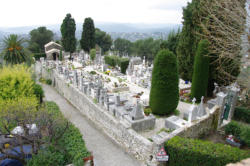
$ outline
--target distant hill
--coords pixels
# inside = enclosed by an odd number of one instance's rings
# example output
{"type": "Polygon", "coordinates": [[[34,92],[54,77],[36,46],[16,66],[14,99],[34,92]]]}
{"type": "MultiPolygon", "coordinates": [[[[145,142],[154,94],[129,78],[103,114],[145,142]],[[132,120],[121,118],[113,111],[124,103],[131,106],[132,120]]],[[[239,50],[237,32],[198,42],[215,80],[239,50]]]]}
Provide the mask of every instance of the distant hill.
{"type": "MultiPolygon", "coordinates": [[[[96,22],[95,27],[100,29],[103,31],[113,34],[118,34],[118,38],[120,34],[128,33],[130,34],[135,33],[139,33],[150,34],[145,36],[150,36],[151,33],[160,33],[167,34],[172,30],[176,30],[182,26],[183,25],[177,24],[141,24],[121,23],[100,23],[96,22]]],[[[14,27],[8,28],[0,27],[0,42],[4,35],[5,36],[12,33],[19,34],[23,36],[28,37],[28,33],[33,29],[34,29],[40,26],[27,26],[25,27],[14,27]]],[[[61,35],[60,30],[60,24],[55,24],[53,25],[45,25],[48,29],[52,30],[56,35],[55,36],[56,39],[59,39],[61,35]]],[[[76,26],[76,36],[79,40],[81,37],[82,27],[82,23],[77,23],[76,26]]]]}

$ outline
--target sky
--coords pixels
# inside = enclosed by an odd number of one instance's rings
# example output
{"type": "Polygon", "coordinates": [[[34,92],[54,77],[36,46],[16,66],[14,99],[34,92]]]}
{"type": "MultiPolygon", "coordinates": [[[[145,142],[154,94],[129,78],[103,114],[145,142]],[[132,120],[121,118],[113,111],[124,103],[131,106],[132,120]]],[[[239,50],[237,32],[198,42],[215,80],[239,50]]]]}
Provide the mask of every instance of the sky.
{"type": "Polygon", "coordinates": [[[180,24],[182,20],[182,7],[185,7],[190,0],[1,0],[0,7],[0,27],[10,27],[27,26],[38,25],[61,24],[63,20],[67,13],[70,13],[77,23],[82,23],[86,17],[91,17],[95,22],[104,23],[106,22],[111,23],[133,23],[156,24],[166,24],[170,23],[175,24],[180,24]]]}

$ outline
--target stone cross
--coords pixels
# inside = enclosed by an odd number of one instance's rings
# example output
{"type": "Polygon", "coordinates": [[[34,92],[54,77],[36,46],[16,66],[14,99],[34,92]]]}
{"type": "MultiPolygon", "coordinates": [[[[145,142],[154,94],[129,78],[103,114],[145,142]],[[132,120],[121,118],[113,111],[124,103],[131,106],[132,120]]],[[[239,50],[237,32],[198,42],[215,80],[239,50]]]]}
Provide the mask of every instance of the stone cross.
{"type": "Polygon", "coordinates": [[[197,98],[193,98],[192,102],[193,104],[194,105],[195,105],[196,99],[197,98]]]}
{"type": "Polygon", "coordinates": [[[201,101],[198,107],[198,116],[201,117],[205,115],[206,115],[206,110],[205,109],[203,99],[204,101],[204,96],[202,96],[201,99],[201,101]]]}

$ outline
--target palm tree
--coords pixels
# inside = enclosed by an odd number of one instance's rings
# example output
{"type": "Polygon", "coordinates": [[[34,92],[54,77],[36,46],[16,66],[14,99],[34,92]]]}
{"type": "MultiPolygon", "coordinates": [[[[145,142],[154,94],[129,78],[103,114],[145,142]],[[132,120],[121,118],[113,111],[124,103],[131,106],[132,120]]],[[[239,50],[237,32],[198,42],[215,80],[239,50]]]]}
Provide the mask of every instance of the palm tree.
{"type": "Polygon", "coordinates": [[[25,42],[23,38],[19,38],[19,36],[14,34],[12,34],[7,37],[5,37],[3,41],[4,43],[3,51],[2,54],[3,58],[6,62],[7,64],[11,64],[11,65],[15,64],[19,64],[25,62],[27,59],[24,49],[22,45],[25,42]]]}

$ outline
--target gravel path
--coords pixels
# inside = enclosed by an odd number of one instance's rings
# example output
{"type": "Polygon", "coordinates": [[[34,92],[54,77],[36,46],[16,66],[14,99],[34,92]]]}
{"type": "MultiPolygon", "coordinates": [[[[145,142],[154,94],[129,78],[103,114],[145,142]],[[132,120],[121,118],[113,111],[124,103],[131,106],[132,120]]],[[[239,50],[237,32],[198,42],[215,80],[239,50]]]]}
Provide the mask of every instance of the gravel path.
{"type": "Polygon", "coordinates": [[[57,103],[60,108],[61,111],[67,119],[68,119],[79,129],[83,136],[83,138],[89,151],[93,152],[94,158],[94,162],[95,166],[139,166],[142,164],[132,157],[102,133],[93,126],[95,125],[91,122],[84,116],[74,107],[63,97],[57,93],[55,89],[47,85],[43,85],[43,88],[45,92],[45,100],[49,101],[53,101],[57,103]]]}

